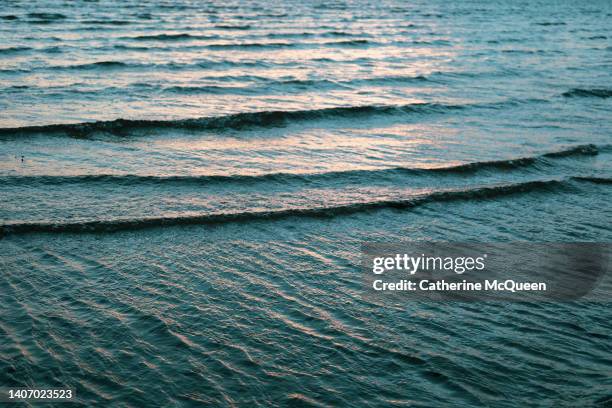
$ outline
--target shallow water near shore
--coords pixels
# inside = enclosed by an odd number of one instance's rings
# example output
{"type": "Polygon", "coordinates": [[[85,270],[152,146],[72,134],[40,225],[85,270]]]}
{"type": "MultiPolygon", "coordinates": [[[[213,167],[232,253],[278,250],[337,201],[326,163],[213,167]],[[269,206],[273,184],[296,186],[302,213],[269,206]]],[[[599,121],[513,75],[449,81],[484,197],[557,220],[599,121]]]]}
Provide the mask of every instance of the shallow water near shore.
{"type": "Polygon", "coordinates": [[[359,268],[361,243],[374,241],[611,242],[612,150],[611,2],[543,1],[535,3],[415,1],[317,3],[185,2],[71,2],[59,7],[48,1],[0,3],[0,341],[0,385],[76,388],[79,405],[97,403],[116,406],[480,406],[588,406],[611,401],[611,310],[606,303],[402,303],[392,306],[363,298],[359,268]]]}

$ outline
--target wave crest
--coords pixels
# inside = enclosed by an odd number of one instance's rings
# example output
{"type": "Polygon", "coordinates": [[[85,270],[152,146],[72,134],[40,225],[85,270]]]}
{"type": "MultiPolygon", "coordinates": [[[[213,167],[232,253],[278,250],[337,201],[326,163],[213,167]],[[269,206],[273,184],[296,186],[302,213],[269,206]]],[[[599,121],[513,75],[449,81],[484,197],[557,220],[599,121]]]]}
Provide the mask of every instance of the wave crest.
{"type": "Polygon", "coordinates": [[[0,177],[0,182],[4,185],[55,185],[89,183],[108,183],[113,185],[172,184],[189,184],[202,185],[221,184],[225,185],[232,184],[245,185],[259,183],[276,183],[280,184],[340,181],[344,180],[354,182],[360,180],[369,181],[379,178],[410,175],[414,176],[461,175],[500,170],[504,171],[549,164],[550,159],[590,156],[596,155],[606,146],[600,147],[591,144],[575,146],[566,149],[536,156],[494,161],[475,162],[446,167],[428,168],[393,167],[384,169],[335,171],[319,173],[269,173],[257,175],[205,175],[165,176],[143,175],[118,175],[106,174],[63,176],[8,176],[0,177]]]}
{"type": "Polygon", "coordinates": [[[10,234],[41,233],[85,233],[110,232],[169,226],[192,225],[209,225],[242,222],[276,220],[294,217],[327,218],[377,210],[388,209],[402,210],[433,202],[442,202],[490,199],[522,193],[555,191],[571,188],[570,181],[583,181],[578,178],[572,178],[564,180],[549,180],[537,181],[481,187],[471,189],[438,191],[431,193],[406,199],[364,202],[328,207],[293,208],[273,211],[250,211],[226,213],[213,213],[191,216],[165,217],[157,217],[137,219],[117,219],[67,223],[32,223],[10,224],[0,226],[0,236],[10,234]]]}
{"type": "Polygon", "coordinates": [[[583,89],[581,88],[574,88],[569,91],[563,93],[562,95],[569,98],[574,97],[592,97],[603,98],[603,99],[607,98],[612,97],[612,89],[604,88],[583,89]]]}
{"type": "Polygon", "coordinates": [[[255,127],[275,127],[284,126],[292,122],[300,122],[312,120],[367,117],[376,115],[441,113],[465,108],[469,105],[460,105],[429,103],[415,103],[406,105],[372,105],[326,108],[309,110],[281,111],[264,111],[232,114],[225,116],[175,120],[142,120],[120,119],[109,121],[102,121],[71,124],[60,124],[11,128],[0,128],[0,135],[5,135],[47,133],[61,133],[74,137],[86,137],[94,133],[108,133],[120,136],[125,135],[134,130],[155,129],[172,129],[205,130],[237,130],[255,127]]]}

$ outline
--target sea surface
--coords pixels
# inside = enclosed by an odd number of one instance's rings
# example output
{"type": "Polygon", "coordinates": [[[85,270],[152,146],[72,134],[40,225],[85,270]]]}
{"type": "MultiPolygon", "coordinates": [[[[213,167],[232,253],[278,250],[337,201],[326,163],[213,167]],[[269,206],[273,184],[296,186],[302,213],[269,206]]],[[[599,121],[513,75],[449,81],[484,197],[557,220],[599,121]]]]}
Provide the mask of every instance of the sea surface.
{"type": "Polygon", "coordinates": [[[574,407],[612,404],[612,310],[609,303],[400,303],[391,306],[363,296],[359,249],[364,242],[434,241],[523,242],[612,242],[612,4],[609,0],[467,1],[420,0],[404,1],[68,1],[0,1],[0,386],[74,387],[80,405],[128,407],[159,406],[419,406],[574,407]]]}

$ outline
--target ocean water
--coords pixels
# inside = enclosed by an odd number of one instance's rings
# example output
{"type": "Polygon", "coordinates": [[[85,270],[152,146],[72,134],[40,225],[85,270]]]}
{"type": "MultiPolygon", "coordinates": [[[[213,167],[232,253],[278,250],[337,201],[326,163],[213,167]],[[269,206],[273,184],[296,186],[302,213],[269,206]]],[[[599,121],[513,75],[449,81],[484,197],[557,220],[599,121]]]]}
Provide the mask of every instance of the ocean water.
{"type": "Polygon", "coordinates": [[[612,242],[612,3],[608,1],[354,1],[340,2],[186,1],[0,1],[0,386],[75,387],[79,405],[140,406],[590,406],[612,402],[612,311],[606,303],[403,303],[392,306],[363,298],[359,268],[362,242],[434,241],[527,242],[612,242]]]}

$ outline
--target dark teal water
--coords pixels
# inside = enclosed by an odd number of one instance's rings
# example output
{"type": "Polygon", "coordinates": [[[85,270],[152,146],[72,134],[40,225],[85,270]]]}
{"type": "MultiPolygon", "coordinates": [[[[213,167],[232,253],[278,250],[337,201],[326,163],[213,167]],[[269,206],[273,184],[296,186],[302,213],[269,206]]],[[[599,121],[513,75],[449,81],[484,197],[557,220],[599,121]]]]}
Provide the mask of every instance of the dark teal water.
{"type": "Polygon", "coordinates": [[[80,405],[149,406],[586,406],[610,404],[612,396],[612,312],[606,303],[408,303],[392,306],[361,297],[360,244],[373,241],[612,242],[611,2],[540,2],[463,1],[301,3],[223,2],[20,2],[0,3],[0,343],[0,386],[75,387],[80,405]]]}

